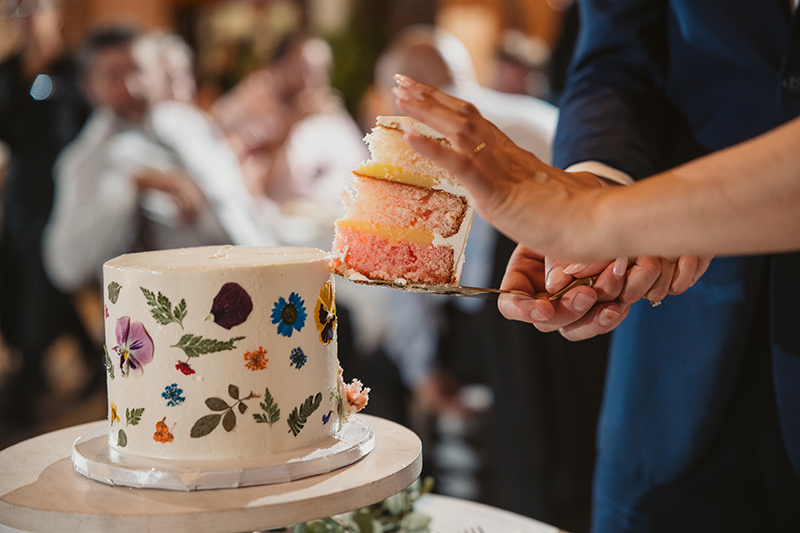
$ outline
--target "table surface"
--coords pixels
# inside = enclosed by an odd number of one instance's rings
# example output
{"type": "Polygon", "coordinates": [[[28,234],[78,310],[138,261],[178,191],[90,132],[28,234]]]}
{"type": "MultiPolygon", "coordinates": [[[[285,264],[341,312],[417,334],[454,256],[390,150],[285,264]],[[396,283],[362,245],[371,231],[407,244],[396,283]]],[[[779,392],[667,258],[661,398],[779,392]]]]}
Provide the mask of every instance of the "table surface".
{"type": "Polygon", "coordinates": [[[27,531],[136,532],[156,531],[162,533],[178,530],[210,532],[252,531],[292,524],[341,513],[377,502],[407,487],[419,476],[422,466],[421,441],[412,431],[395,423],[373,416],[361,415],[375,433],[375,448],[371,453],[354,464],[329,473],[281,484],[231,489],[184,492],[116,487],[88,479],[74,471],[71,458],[72,445],[76,438],[101,427],[106,421],[93,422],[42,435],[0,451],[0,524],[27,531]]]}
{"type": "Polygon", "coordinates": [[[525,516],[479,503],[440,495],[430,494],[422,497],[415,505],[416,510],[431,517],[430,529],[431,533],[463,533],[471,530],[486,533],[564,533],[557,528],[525,516]]]}

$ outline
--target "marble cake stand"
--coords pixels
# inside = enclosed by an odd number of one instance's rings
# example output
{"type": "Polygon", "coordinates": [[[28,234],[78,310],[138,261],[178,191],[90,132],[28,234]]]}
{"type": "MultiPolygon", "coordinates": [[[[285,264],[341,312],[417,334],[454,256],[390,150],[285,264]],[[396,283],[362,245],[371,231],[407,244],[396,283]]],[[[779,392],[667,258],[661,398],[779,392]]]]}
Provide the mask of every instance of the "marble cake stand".
{"type": "Polygon", "coordinates": [[[407,487],[419,476],[422,466],[421,442],[413,432],[395,423],[376,417],[361,415],[374,432],[375,442],[373,451],[353,464],[331,472],[284,483],[240,488],[186,492],[150,489],[134,489],[109,485],[88,479],[75,471],[71,457],[73,442],[79,437],[103,427],[107,421],[93,422],[49,433],[18,444],[0,452],[0,523],[27,531],[136,532],[155,531],[162,533],[177,531],[229,532],[258,530],[283,526],[341,513],[377,502],[407,487]]]}

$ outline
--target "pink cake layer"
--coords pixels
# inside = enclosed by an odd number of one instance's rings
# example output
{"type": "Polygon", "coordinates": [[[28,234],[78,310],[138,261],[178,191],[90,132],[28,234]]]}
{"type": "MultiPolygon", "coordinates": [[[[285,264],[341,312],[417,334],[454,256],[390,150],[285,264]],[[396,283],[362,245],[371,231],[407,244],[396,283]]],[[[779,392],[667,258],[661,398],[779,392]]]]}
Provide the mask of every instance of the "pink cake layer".
{"type": "Polygon", "coordinates": [[[344,198],[348,214],[348,218],[383,226],[400,227],[425,230],[447,237],[457,234],[467,209],[466,198],[443,191],[363,176],[354,172],[351,181],[351,185],[356,193],[356,197],[344,198]]]}
{"type": "MultiPolygon", "coordinates": [[[[348,227],[337,227],[337,233],[333,245],[334,251],[345,251],[344,264],[370,279],[393,281],[404,279],[409,282],[420,283],[446,284],[453,282],[454,264],[453,250],[449,247],[403,241],[392,242],[387,238],[361,231],[348,227]]],[[[337,260],[336,268],[341,267],[341,261],[337,260]]]]}

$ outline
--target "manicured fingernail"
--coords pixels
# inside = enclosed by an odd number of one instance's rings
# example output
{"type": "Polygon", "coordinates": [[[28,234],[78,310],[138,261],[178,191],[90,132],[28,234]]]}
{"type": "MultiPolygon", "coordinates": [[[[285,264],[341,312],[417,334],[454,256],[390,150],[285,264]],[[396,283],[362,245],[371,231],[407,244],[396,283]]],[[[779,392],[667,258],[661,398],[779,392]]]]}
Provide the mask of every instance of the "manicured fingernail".
{"type": "Polygon", "coordinates": [[[598,317],[599,324],[605,327],[613,324],[619,316],[619,313],[610,309],[606,308],[601,311],[598,317]]]}
{"type": "Polygon", "coordinates": [[[613,274],[618,277],[624,276],[627,270],[628,262],[628,257],[620,257],[615,260],[613,267],[613,274]]]}
{"type": "Polygon", "coordinates": [[[397,73],[393,77],[394,81],[400,86],[408,88],[417,83],[411,78],[402,74],[397,73]]]}
{"type": "Polygon", "coordinates": [[[414,100],[419,101],[423,101],[423,96],[419,93],[404,86],[399,85],[392,88],[392,92],[397,99],[402,100],[409,102],[414,100]]]}
{"type": "Polygon", "coordinates": [[[530,316],[532,320],[537,321],[544,321],[548,320],[548,317],[542,312],[537,308],[535,308],[530,312],[530,316]]]}
{"type": "Polygon", "coordinates": [[[581,312],[588,310],[594,303],[594,298],[584,293],[580,293],[574,298],[573,302],[573,306],[576,311],[581,312]]]}
{"type": "Polygon", "coordinates": [[[556,267],[546,273],[545,286],[548,291],[552,289],[563,279],[564,275],[563,271],[560,268],[556,267]]]}
{"type": "Polygon", "coordinates": [[[582,263],[573,263],[575,264],[570,264],[570,265],[563,269],[564,274],[570,275],[580,271],[586,268],[587,265],[582,263]]]}

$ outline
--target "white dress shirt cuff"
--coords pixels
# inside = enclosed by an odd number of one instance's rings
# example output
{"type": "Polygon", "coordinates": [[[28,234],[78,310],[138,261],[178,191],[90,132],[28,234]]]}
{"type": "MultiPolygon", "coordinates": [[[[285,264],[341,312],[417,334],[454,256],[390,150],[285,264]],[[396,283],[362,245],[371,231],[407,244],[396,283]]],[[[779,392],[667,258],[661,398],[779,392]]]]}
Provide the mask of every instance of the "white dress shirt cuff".
{"type": "Polygon", "coordinates": [[[631,185],[634,181],[631,176],[626,173],[602,163],[595,161],[584,161],[572,165],[565,169],[568,172],[589,172],[605,179],[624,185],[631,185]]]}

